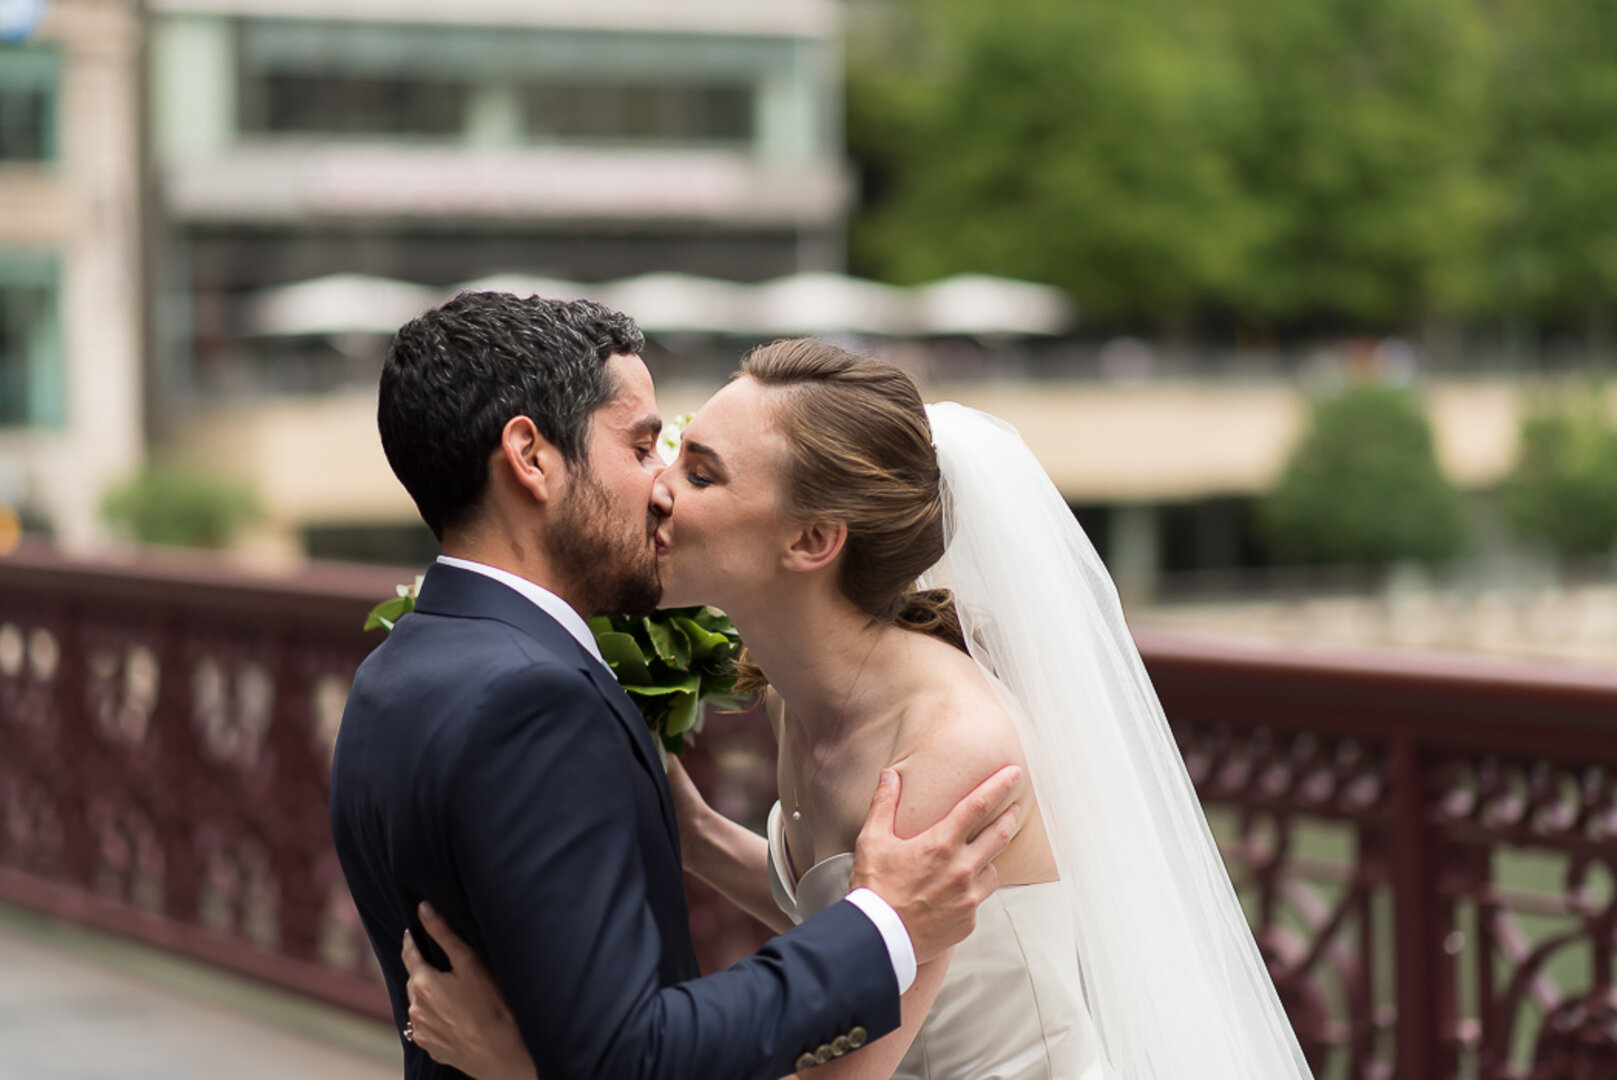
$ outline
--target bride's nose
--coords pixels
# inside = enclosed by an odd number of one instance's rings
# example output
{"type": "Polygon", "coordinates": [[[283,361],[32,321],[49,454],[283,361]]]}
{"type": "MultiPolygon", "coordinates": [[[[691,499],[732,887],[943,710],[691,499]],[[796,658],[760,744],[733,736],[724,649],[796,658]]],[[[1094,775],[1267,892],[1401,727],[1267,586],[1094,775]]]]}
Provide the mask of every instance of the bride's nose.
{"type": "Polygon", "coordinates": [[[670,516],[673,508],[673,498],[671,490],[664,480],[669,468],[665,466],[657,474],[654,480],[651,496],[651,508],[658,515],[664,517],[670,516]]]}

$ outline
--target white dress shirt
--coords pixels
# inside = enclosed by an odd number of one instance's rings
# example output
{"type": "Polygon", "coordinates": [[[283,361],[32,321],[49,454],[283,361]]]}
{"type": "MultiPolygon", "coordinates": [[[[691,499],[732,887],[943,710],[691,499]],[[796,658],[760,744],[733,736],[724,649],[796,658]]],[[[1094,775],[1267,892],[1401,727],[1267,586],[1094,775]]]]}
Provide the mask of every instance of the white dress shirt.
{"type": "MultiPolygon", "coordinates": [[[[435,560],[442,564],[483,575],[510,587],[555,619],[587,650],[610,671],[584,618],[564,600],[550,591],[522,577],[492,566],[460,558],[441,555],[435,560]]],[[[917,963],[911,939],[899,916],[889,904],[868,888],[860,888],[849,893],[846,898],[867,916],[880,932],[892,963],[900,994],[906,992],[916,979],[917,963]]]]}

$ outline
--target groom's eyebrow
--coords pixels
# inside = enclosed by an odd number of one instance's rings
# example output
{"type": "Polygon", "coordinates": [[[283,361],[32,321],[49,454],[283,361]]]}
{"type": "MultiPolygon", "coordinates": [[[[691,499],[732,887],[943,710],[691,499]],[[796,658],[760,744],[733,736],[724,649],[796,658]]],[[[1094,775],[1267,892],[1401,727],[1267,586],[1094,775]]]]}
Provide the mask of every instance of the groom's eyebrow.
{"type": "Polygon", "coordinates": [[[663,422],[657,414],[652,414],[644,417],[632,425],[631,433],[636,439],[648,436],[655,437],[660,436],[664,426],[663,422]]]}

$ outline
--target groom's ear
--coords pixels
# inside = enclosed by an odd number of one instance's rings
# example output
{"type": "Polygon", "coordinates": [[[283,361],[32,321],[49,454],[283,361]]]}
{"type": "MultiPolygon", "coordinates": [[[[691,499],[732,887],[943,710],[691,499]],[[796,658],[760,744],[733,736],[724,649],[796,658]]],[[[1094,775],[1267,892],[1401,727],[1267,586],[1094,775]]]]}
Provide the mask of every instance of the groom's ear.
{"type": "Polygon", "coordinates": [[[809,572],[821,569],[833,562],[843,549],[847,539],[848,531],[845,521],[825,521],[807,524],[792,538],[783,560],[786,569],[802,572],[809,572]]]}
{"type": "Polygon", "coordinates": [[[521,415],[510,419],[503,428],[497,458],[504,463],[509,480],[539,503],[549,503],[561,493],[565,480],[565,460],[558,448],[540,433],[531,418],[521,415]]]}

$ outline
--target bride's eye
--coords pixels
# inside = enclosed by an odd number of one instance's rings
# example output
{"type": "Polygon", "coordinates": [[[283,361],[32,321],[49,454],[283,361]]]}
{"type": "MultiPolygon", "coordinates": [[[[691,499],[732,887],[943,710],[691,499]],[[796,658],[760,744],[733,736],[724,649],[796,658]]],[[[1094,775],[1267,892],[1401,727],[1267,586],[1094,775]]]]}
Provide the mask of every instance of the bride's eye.
{"type": "Polygon", "coordinates": [[[697,471],[693,470],[687,472],[687,480],[693,487],[700,488],[704,488],[711,485],[712,480],[697,471]]]}

